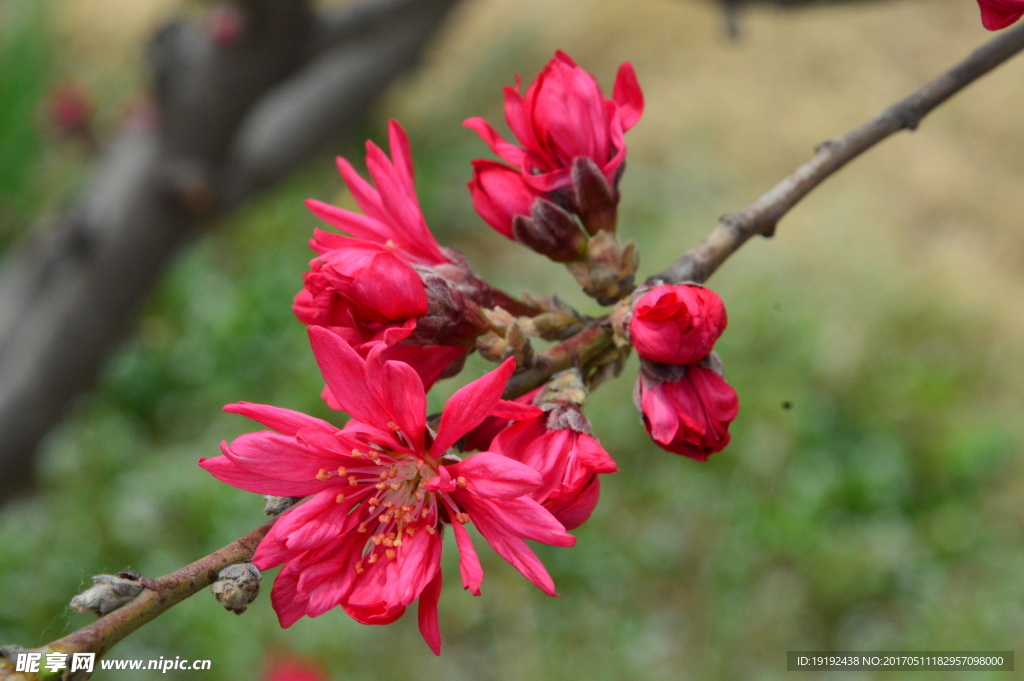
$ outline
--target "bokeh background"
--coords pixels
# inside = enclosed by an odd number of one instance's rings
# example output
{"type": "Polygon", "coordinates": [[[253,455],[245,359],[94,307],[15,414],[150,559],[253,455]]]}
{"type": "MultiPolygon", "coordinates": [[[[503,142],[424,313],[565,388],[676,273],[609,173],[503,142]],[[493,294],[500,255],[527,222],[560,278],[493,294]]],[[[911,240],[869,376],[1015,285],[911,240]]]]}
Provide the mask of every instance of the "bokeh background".
{"type": "MultiPolygon", "coordinates": [[[[257,678],[266,651],[292,650],[322,661],[336,679],[773,679],[785,677],[786,650],[1020,650],[1024,629],[1024,192],[1024,59],[1000,68],[930,116],[918,132],[890,139],[829,181],[784,219],[775,238],[748,243],[709,283],[726,300],[731,322],[718,348],[742,403],[731,446],[702,464],[657,450],[646,437],[629,398],[637,363],[592,396],[587,413],[622,471],[604,479],[602,501],[573,549],[537,548],[563,595],[549,599],[487,549],[483,598],[472,598],[451,577],[440,600],[444,655],[435,659],[419,637],[414,615],[386,628],[360,626],[338,610],[281,631],[265,594],[241,618],[223,611],[204,593],[184,602],[116,647],[113,658],[210,658],[213,671],[171,673],[159,678],[257,678]]],[[[501,119],[501,88],[520,72],[529,81],[556,49],[564,49],[609,87],[619,62],[633,61],[648,102],[644,118],[630,135],[619,230],[640,244],[643,276],[657,271],[710,230],[719,215],[742,207],[808,157],[817,143],[854,126],[930,79],[986,39],[974,0],[897,0],[829,5],[798,11],[753,8],[743,14],[740,40],[726,39],[720,7],[693,0],[466,0],[432,46],[422,66],[391,90],[360,136],[383,142],[385,120],[395,116],[410,132],[424,211],[440,240],[464,251],[481,274],[507,288],[554,292],[593,312],[562,268],[502,239],[474,214],[464,185],[484,145],[460,123],[468,115],[501,119]]],[[[219,547],[262,522],[262,499],[214,481],[195,462],[253,425],[218,409],[238,400],[271,403],[335,419],[318,400],[320,378],[290,303],[310,254],[305,243],[316,223],[300,203],[310,196],[349,205],[329,158],[339,153],[362,160],[359,144],[336,149],[181,253],[129,340],[106,366],[99,386],[44,443],[34,490],[0,507],[0,642],[38,646],[90,621],[64,607],[93,574],[129,568],[162,575],[219,547]]],[[[0,4],[0,249],[86,180],[87,148],[47,135],[40,116],[42,98],[64,77],[81,78],[95,95],[99,136],[116,128],[125,104],[146,80],[140,64],[144,40],[169,14],[197,7],[170,0],[2,0],[0,4]]],[[[465,373],[436,387],[432,407],[487,367],[472,361],[465,373]]],[[[926,674],[805,674],[802,678],[920,678],[926,674]]],[[[1007,678],[1006,674],[971,672],[962,679],[1007,678]]],[[[455,551],[448,551],[445,572],[457,574],[455,551]]]]}

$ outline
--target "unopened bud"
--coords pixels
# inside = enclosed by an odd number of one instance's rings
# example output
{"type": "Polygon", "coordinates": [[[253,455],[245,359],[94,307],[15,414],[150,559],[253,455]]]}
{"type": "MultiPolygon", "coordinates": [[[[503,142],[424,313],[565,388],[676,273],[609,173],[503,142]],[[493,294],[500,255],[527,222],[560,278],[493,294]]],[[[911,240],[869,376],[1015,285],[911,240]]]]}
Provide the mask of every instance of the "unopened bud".
{"type": "Polygon", "coordinates": [[[92,612],[100,616],[105,615],[125,605],[133,600],[141,593],[144,588],[134,573],[121,573],[120,576],[105,574],[96,575],[92,577],[94,585],[71,600],[69,607],[76,612],[82,614],[92,612]]]}
{"type": "Polygon", "coordinates": [[[588,392],[584,384],[581,372],[576,367],[555,374],[545,385],[538,396],[534,399],[534,404],[542,406],[546,404],[559,404],[580,407],[584,406],[588,392]]]}
{"type": "Polygon", "coordinates": [[[617,220],[618,191],[608,185],[603,173],[590,157],[579,156],[574,159],[572,167],[572,176],[575,202],[581,219],[588,232],[593,235],[601,231],[615,232],[617,220]]]}
{"type": "Polygon", "coordinates": [[[258,568],[250,561],[229,566],[218,572],[218,580],[211,586],[211,590],[216,598],[226,609],[239,615],[245,612],[247,608],[258,596],[261,578],[261,574],[258,568]]]}
{"type": "Polygon", "coordinates": [[[412,338],[419,343],[433,345],[443,345],[459,347],[471,346],[477,337],[486,332],[489,327],[488,321],[476,303],[454,282],[450,284],[446,278],[430,267],[417,267],[424,285],[427,297],[428,311],[426,315],[418,319],[412,338]]]}
{"type": "Polygon", "coordinates": [[[580,284],[586,294],[594,298],[603,305],[611,305],[632,292],[635,274],[639,265],[639,257],[634,242],[630,241],[622,245],[612,232],[602,231],[589,239],[586,262],[571,262],[566,265],[580,284]]]}
{"type": "Polygon", "coordinates": [[[265,502],[264,513],[269,516],[275,516],[279,515],[290,508],[303,499],[303,497],[286,497],[267,495],[263,495],[265,502]]]}
{"type": "Polygon", "coordinates": [[[513,218],[512,231],[515,239],[533,250],[546,256],[556,262],[571,262],[581,260],[586,254],[586,236],[572,215],[554,203],[544,198],[537,198],[532,205],[530,218],[520,215],[513,218]]]}

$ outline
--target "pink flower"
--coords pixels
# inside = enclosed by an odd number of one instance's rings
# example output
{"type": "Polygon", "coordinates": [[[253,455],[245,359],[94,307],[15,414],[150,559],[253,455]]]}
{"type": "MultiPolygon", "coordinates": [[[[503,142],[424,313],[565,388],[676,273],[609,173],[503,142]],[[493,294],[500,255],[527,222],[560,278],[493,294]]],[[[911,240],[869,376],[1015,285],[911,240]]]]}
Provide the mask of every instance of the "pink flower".
{"type": "Polygon", "coordinates": [[[388,158],[381,149],[368,140],[366,163],[376,188],[364,180],[344,158],[336,158],[339,171],[363,214],[352,212],[310,198],[305,202],[312,212],[325,221],[355,237],[391,248],[409,262],[428,264],[441,264],[449,261],[428,227],[421,211],[415,189],[412,160],[408,140],[400,125],[393,120],[389,122],[389,137],[392,159],[388,158]]]}
{"type": "Polygon", "coordinates": [[[546,508],[568,529],[573,529],[583,524],[590,516],[598,501],[600,486],[597,475],[617,472],[616,464],[592,434],[590,423],[575,407],[552,404],[548,411],[535,417],[513,423],[500,432],[491,444],[491,450],[527,465],[540,473],[544,483],[530,494],[546,508]]]}
{"type": "Polygon", "coordinates": [[[309,329],[313,350],[332,394],[353,419],[340,430],[321,420],[280,408],[242,403],[224,409],[246,415],[277,431],[259,431],[222,444],[223,455],[199,463],[221,481],[249,491],[278,496],[312,496],[283,514],[255,552],[254,563],[263,570],[283,564],[270,597],[282,626],[288,627],[304,615],[315,617],[339,605],[353,618],[368,625],[393,622],[418,598],[420,631],[435,654],[441,649],[436,606],[441,587],[441,529],[450,524],[459,552],[463,586],[479,596],[483,573],[465,525],[471,521],[494,549],[546,593],[555,595],[552,579],[524,539],[571,547],[576,540],[530,495],[543,481],[531,467],[487,451],[460,461],[447,450],[490,415],[516,419],[537,417],[538,408],[499,399],[515,367],[512,359],[455,393],[442,413],[435,437],[426,425],[426,397],[419,375],[405,363],[382,360],[383,344],[370,351],[365,360],[336,334],[315,326],[309,329]]]}
{"type": "Polygon", "coordinates": [[[729,426],[738,414],[738,400],[735,390],[715,371],[700,363],[673,366],[665,365],[653,365],[642,361],[634,398],[648,433],[657,445],[668,451],[702,461],[706,460],[708,456],[725,448],[730,441],[729,426]]]}
{"type": "MultiPolygon", "coordinates": [[[[539,192],[551,192],[572,183],[571,170],[575,157],[590,158],[602,172],[609,186],[614,188],[617,174],[625,159],[626,151],[624,133],[639,121],[643,110],[643,97],[631,64],[627,62],[620,65],[611,100],[606,98],[594,77],[581,68],[565,53],[558,51],[524,95],[520,96],[518,77],[516,88],[505,87],[505,112],[508,125],[522,146],[507,143],[483,118],[468,118],[464,124],[478,133],[499,157],[522,171],[520,176],[526,184],[539,192]]],[[[491,198],[500,202],[501,195],[492,194],[491,198]]]]}
{"type": "Polygon", "coordinates": [[[695,362],[707,356],[726,327],[727,321],[725,307],[718,295],[709,289],[694,285],[667,285],[657,287],[641,297],[635,307],[629,328],[630,340],[641,357],[658,362],[670,364],[685,364],[695,362]]]}
{"type": "Polygon", "coordinates": [[[990,31],[998,30],[1010,26],[1024,16],[1024,0],[978,0],[981,12],[983,26],[990,31]]]}
{"type": "MultiPolygon", "coordinates": [[[[450,267],[452,262],[432,235],[421,212],[415,190],[411,156],[404,130],[394,121],[389,122],[389,136],[393,162],[373,142],[367,142],[367,166],[377,188],[364,181],[344,158],[337,159],[342,176],[365,215],[356,213],[310,199],[306,204],[317,216],[357,238],[316,230],[310,244],[317,255],[310,263],[310,271],[304,275],[304,288],[295,297],[293,309],[303,324],[328,327],[364,356],[381,341],[392,347],[384,359],[404,361],[414,368],[428,389],[453,365],[459,366],[468,350],[434,344],[396,345],[413,334],[419,320],[428,314],[428,294],[419,268],[450,267]]],[[[327,402],[336,408],[333,398],[325,391],[327,402]]]]}

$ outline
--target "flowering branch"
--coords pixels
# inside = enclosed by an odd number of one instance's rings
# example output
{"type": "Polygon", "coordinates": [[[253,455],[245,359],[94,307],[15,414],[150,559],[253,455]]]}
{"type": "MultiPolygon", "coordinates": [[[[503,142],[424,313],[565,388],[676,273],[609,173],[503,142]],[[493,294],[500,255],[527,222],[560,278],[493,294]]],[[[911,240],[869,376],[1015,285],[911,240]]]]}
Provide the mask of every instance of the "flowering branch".
{"type": "MultiPolygon", "coordinates": [[[[312,498],[273,533],[271,522],[189,566],[156,580],[137,579],[143,593],[121,608],[44,648],[52,652],[105,652],[131,632],[212,583],[223,568],[250,560],[263,569],[285,564],[275,584],[275,606],[283,627],[338,606],[367,625],[391,623],[418,599],[420,629],[434,653],[441,651],[436,609],[440,586],[441,529],[450,524],[459,548],[462,585],[478,596],[483,572],[463,525],[472,521],[491,545],[545,592],[554,594],[553,581],[522,539],[569,547],[575,539],[565,532],[585,522],[598,499],[597,475],[614,472],[615,464],[594,437],[581,411],[587,388],[618,372],[632,344],[643,358],[636,396],[649,433],[663,449],[701,460],[725,447],[737,407],[735,392],[721,378],[721,362],[711,350],[725,326],[725,310],[717,296],[699,286],[646,286],[632,290],[636,259],[630,243],[620,247],[614,235],[621,132],[639,120],[643,101],[630,66],[623,66],[611,101],[561,52],[546,71],[544,88],[534,85],[524,95],[531,101],[572,84],[614,117],[604,166],[575,155],[571,168],[552,155],[548,176],[527,171],[526,152],[498,139],[483,121],[471,123],[512,166],[479,162],[471,188],[478,209],[497,230],[554,259],[578,266],[580,283],[600,301],[616,304],[607,316],[589,320],[553,301],[517,301],[482,284],[457,252],[441,248],[425,223],[416,198],[408,141],[397,122],[389,126],[390,157],[370,143],[367,165],[377,188],[364,181],[343,158],[338,167],[365,214],[310,201],[312,212],[353,237],[317,231],[312,246],[319,255],[294,306],[298,318],[309,326],[313,350],[326,381],[325,399],[354,418],[343,430],[319,419],[269,406],[240,403],[225,408],[271,427],[224,444],[223,455],[199,463],[225,483],[262,494],[312,498]],[[442,377],[457,372],[472,345],[487,333],[493,336],[477,347],[503,364],[460,390],[448,402],[436,428],[427,428],[425,390],[442,377]],[[696,435],[673,423],[667,410],[699,398],[705,427],[696,435]],[[329,557],[343,569],[323,571],[300,590],[299,573],[325,559],[322,549],[334,533],[344,538],[329,557]],[[550,480],[524,461],[548,452],[565,452],[550,480]],[[524,328],[543,338],[561,338],[583,328],[546,352],[532,355],[524,328]],[[410,583],[389,582],[392,561],[412,561],[410,583]],[[482,452],[463,459],[448,454],[458,441],[484,439],[484,445],[461,450],[482,452]],[[555,248],[577,229],[574,214],[588,233],[568,239],[581,247],[566,256],[555,248]],[[520,398],[546,383],[533,404],[502,401],[520,398]],[[308,475],[277,477],[287,464],[299,465],[308,475]],[[648,414],[647,403],[658,403],[657,422],[648,414]],[[299,525],[301,541],[284,540],[299,525]],[[335,598],[313,598],[321,587],[335,598]]],[[[899,130],[914,130],[925,115],[970,83],[1024,49],[1023,26],[992,41],[951,70],[865,124],[818,147],[813,158],[746,208],[722,218],[712,234],[653,279],[659,283],[703,282],[752,235],[772,236],[779,220],[808,193],[851,160],[899,130]]],[[[9,666],[0,659],[0,679],[9,675],[9,666]]]]}
{"type": "Polygon", "coordinates": [[[902,130],[915,130],[924,116],[968,85],[1009,59],[1024,49],[1024,24],[1000,36],[973,52],[967,59],[871,120],[835,139],[820,144],[811,159],[755,201],[736,213],[725,215],[709,236],[688,251],[665,270],[651,277],[670,283],[686,281],[705,282],[725,260],[755,234],[771,238],[780,219],[813,189],[849,162],[881,141],[902,130]]]}

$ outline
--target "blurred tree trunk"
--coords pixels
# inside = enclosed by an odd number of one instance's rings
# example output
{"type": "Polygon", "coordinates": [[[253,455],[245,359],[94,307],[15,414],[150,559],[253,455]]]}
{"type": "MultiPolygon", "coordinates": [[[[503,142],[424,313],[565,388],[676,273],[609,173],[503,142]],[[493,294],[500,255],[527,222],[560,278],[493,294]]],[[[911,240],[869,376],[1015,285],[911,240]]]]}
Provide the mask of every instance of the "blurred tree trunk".
{"type": "Polygon", "coordinates": [[[91,387],[105,358],[130,329],[136,314],[179,246],[254,195],[276,184],[355,123],[398,74],[411,67],[456,0],[366,0],[334,14],[318,14],[302,0],[241,0],[219,6],[221,25],[173,21],[154,36],[150,50],[155,108],[137,112],[96,161],[87,187],[66,213],[49,217],[10,251],[0,267],[0,502],[31,478],[33,453],[46,432],[59,421],[74,397],[91,387]]]}

